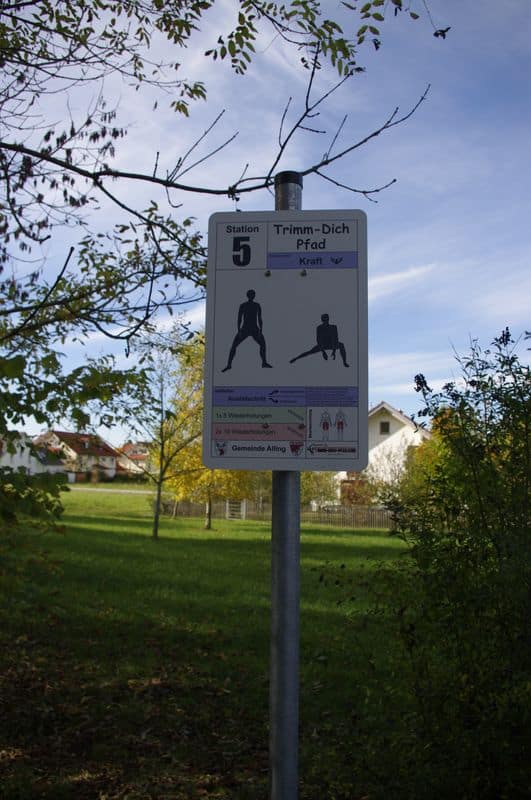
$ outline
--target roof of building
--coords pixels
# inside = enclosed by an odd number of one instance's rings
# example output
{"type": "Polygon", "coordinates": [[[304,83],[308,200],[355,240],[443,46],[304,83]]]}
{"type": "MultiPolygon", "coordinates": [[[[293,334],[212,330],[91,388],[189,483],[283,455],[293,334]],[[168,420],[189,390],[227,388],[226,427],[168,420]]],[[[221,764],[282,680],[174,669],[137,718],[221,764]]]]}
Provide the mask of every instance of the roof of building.
{"type": "Polygon", "coordinates": [[[383,411],[386,412],[399,421],[411,428],[417,431],[428,439],[431,435],[430,431],[418,425],[409,417],[400,410],[385,401],[382,401],[371,408],[368,415],[369,419],[383,411]]]}
{"type": "Polygon", "coordinates": [[[140,462],[144,462],[149,459],[149,453],[122,453],[129,461],[136,462],[134,461],[140,462]]]}
{"type": "Polygon", "coordinates": [[[52,433],[76,453],[98,457],[117,457],[117,452],[108,444],[96,434],[82,433],[74,433],[54,430],[52,433]]]}
{"type": "Polygon", "coordinates": [[[141,457],[145,457],[149,453],[150,443],[146,441],[140,441],[134,442],[128,441],[118,448],[119,452],[120,452],[126,455],[130,458],[141,457]]]}

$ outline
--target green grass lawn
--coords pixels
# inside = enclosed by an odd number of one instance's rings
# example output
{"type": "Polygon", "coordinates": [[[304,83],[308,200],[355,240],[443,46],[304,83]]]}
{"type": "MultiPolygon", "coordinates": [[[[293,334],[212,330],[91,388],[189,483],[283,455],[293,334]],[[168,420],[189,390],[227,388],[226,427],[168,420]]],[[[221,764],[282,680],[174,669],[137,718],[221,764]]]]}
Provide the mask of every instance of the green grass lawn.
{"type": "MultiPolygon", "coordinates": [[[[0,636],[0,798],[41,798],[131,798],[218,798],[267,799],[270,542],[269,523],[215,520],[211,531],[204,531],[202,520],[162,519],[159,542],[151,541],[151,509],[147,495],[73,491],[65,496],[65,533],[27,534],[17,577],[12,564],[5,573],[0,636]],[[43,560],[32,558],[37,547],[46,554],[43,560]]],[[[365,657],[348,618],[363,613],[367,603],[366,580],[377,561],[398,558],[404,546],[383,532],[350,531],[304,526],[302,533],[301,578],[301,800],[360,798],[350,766],[348,733],[361,698],[356,677],[365,657]]],[[[368,625],[365,646],[386,648],[385,639],[375,625],[368,625]]]]}

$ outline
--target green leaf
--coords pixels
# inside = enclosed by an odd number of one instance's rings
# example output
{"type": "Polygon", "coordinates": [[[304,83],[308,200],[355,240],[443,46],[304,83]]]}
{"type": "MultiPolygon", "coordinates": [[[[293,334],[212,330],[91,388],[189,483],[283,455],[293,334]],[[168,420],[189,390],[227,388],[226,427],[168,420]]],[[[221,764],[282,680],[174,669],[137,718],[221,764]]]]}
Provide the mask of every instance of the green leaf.
{"type": "Polygon", "coordinates": [[[26,360],[23,356],[19,355],[9,359],[0,358],[0,376],[9,379],[13,379],[22,378],[26,365],[26,360]]]}

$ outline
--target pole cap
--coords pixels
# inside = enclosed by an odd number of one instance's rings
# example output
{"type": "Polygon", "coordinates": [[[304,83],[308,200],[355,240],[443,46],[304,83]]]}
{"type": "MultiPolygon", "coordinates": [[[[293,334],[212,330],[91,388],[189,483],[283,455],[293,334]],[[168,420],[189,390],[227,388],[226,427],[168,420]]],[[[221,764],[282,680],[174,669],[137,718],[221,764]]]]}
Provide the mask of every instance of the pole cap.
{"type": "Polygon", "coordinates": [[[303,176],[299,172],[293,171],[283,171],[275,175],[275,187],[288,183],[292,183],[298,184],[302,189],[303,183],[303,176]]]}

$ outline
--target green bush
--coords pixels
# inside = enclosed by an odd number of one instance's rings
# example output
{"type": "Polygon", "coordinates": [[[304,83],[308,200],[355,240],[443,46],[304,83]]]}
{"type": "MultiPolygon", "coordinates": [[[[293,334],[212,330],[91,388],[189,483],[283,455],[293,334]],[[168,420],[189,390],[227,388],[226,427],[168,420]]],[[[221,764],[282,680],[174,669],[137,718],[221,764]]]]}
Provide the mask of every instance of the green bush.
{"type": "Polygon", "coordinates": [[[22,525],[30,524],[42,527],[54,526],[59,518],[63,509],[60,499],[60,490],[65,487],[66,479],[63,475],[53,475],[46,473],[30,474],[23,468],[16,470],[5,468],[0,468],[0,520],[3,524],[4,532],[22,525]]]}
{"type": "Polygon", "coordinates": [[[410,557],[399,568],[385,573],[386,588],[371,613],[399,645],[395,655],[373,660],[372,674],[366,681],[366,703],[358,728],[363,755],[363,768],[372,778],[372,797],[495,800],[530,796],[529,745],[531,693],[529,621],[531,617],[531,586],[529,520],[531,386],[529,366],[522,364],[508,329],[484,352],[475,341],[468,356],[459,360],[463,378],[434,393],[421,374],[415,380],[426,404],[421,415],[432,420],[433,438],[413,455],[399,490],[387,501],[395,514],[397,529],[410,545],[410,557]]]}

